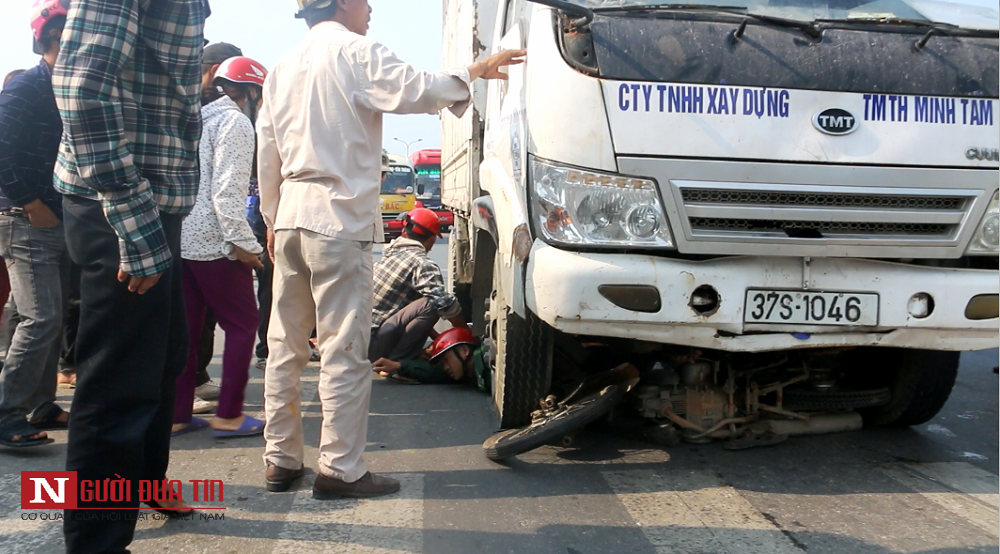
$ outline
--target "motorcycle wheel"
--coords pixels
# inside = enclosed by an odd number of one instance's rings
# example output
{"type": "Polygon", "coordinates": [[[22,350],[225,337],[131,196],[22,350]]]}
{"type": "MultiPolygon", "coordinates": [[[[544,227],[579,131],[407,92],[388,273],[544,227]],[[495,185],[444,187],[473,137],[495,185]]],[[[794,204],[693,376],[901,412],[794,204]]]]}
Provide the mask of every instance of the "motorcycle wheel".
{"type": "Polygon", "coordinates": [[[599,392],[583,398],[552,415],[541,417],[525,427],[506,430],[489,437],[483,444],[484,453],[490,460],[497,461],[518,455],[540,447],[575,431],[596,420],[606,413],[624,397],[625,389],[622,385],[617,384],[606,387],[599,392]]]}

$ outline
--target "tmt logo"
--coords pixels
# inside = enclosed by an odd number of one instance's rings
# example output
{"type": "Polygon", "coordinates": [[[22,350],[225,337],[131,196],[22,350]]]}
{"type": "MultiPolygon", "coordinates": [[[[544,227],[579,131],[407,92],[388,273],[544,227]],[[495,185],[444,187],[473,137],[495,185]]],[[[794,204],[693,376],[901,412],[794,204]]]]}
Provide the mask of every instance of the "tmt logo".
{"type": "Polygon", "coordinates": [[[73,471],[21,471],[21,509],[76,509],[78,490],[77,473],[73,471]]]}

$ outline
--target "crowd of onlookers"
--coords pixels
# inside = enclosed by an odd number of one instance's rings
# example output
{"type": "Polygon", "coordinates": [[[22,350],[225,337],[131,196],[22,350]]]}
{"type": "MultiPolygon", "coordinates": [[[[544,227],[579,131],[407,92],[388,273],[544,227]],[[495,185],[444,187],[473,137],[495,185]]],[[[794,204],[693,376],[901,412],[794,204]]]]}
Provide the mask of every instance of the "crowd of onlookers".
{"type": "MultiPolygon", "coordinates": [[[[439,269],[425,256],[441,232],[430,210],[411,212],[403,236],[388,247],[375,276],[371,246],[381,231],[378,202],[380,172],[389,170],[381,149],[383,113],[465,112],[473,80],[506,78],[502,67],[522,62],[524,51],[510,50],[463,67],[436,73],[418,72],[366,35],[372,11],[366,0],[297,0],[309,33],[269,71],[230,43],[205,44],[204,25],[211,12],[208,0],[32,0],[30,23],[39,65],[12,75],[0,94],[0,253],[7,273],[0,272],[0,297],[10,288],[0,342],[8,342],[0,376],[0,444],[17,449],[53,443],[45,429],[67,428],[66,467],[81,482],[113,479],[132,484],[167,479],[171,437],[207,428],[218,438],[264,436],[264,478],[268,491],[284,491],[303,475],[304,451],[301,411],[301,372],[310,360],[321,359],[318,395],[324,411],[314,498],[371,497],[399,491],[399,481],[367,472],[364,462],[372,369],[405,380],[408,372],[482,383],[482,360],[453,297],[445,293],[439,269]],[[244,395],[254,354],[264,375],[264,420],[244,412],[244,395]],[[423,342],[441,317],[458,326],[437,338],[429,363],[407,364],[389,358],[423,355],[423,342]],[[207,377],[216,325],[225,331],[221,384],[207,377]],[[59,385],[75,388],[68,412],[54,402],[59,385]],[[194,416],[210,410],[215,398],[215,417],[208,420],[194,416]]],[[[63,528],[69,554],[125,553],[133,537],[139,493],[123,499],[94,500],[66,510],[63,528]]],[[[150,499],[147,507],[177,516],[194,509],[178,499],[150,499]]]]}
{"type": "MultiPolygon", "coordinates": [[[[254,165],[256,151],[254,123],[267,70],[232,44],[221,42],[206,46],[202,59],[202,136],[199,145],[199,187],[193,208],[180,227],[186,319],[190,330],[187,363],[177,382],[173,435],[211,426],[220,437],[262,434],[263,422],[241,412],[251,355],[257,354],[256,368],[264,370],[267,354],[266,338],[272,265],[264,253],[266,229],[260,216],[254,165]],[[226,332],[222,384],[209,377],[207,369],[214,355],[214,334],[217,324],[226,332]],[[212,412],[217,412],[211,423],[191,415],[212,412]],[[252,270],[257,272],[259,286],[255,297],[252,270]]],[[[34,14],[36,52],[44,57],[36,68],[8,73],[0,100],[0,157],[10,173],[0,177],[0,252],[6,260],[0,267],[0,301],[4,311],[0,324],[0,367],[6,367],[0,386],[0,442],[9,447],[37,446],[52,442],[43,431],[68,427],[70,414],[55,403],[55,386],[73,389],[76,385],[75,345],[80,317],[80,266],[69,260],[61,223],[61,198],[51,182],[62,127],[51,88],[51,73],[59,53],[59,40],[66,18],[58,2],[38,2],[49,7],[46,14],[34,14]]]]}

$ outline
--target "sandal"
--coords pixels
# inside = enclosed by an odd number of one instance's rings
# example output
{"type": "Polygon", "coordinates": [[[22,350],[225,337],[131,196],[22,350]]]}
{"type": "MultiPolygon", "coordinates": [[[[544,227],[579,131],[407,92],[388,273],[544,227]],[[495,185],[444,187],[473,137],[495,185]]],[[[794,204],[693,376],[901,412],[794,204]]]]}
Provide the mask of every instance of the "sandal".
{"type": "Polygon", "coordinates": [[[168,508],[161,506],[158,502],[151,500],[144,503],[146,504],[157,512],[165,515],[170,518],[178,518],[190,515],[195,512],[194,508],[168,508]]]}
{"type": "Polygon", "coordinates": [[[69,420],[69,412],[64,410],[56,404],[48,404],[41,410],[36,410],[35,417],[29,421],[29,424],[39,430],[55,430],[68,428],[69,420]],[[64,412],[67,416],[65,421],[59,420],[64,412]]]}
{"type": "Polygon", "coordinates": [[[239,428],[235,430],[229,430],[213,429],[213,433],[216,438],[230,438],[254,436],[263,434],[264,422],[255,418],[249,416],[245,416],[239,428]]]}
{"type": "Polygon", "coordinates": [[[173,431],[171,434],[172,437],[183,435],[188,433],[203,429],[209,426],[208,420],[196,417],[192,417],[190,423],[185,427],[177,431],[173,431]]]}
{"type": "Polygon", "coordinates": [[[54,439],[46,437],[44,438],[28,438],[39,435],[42,431],[29,424],[25,419],[19,418],[0,428],[0,445],[16,448],[39,446],[53,443],[54,439]],[[20,437],[14,441],[15,436],[20,437]]]}
{"type": "Polygon", "coordinates": [[[724,444],[723,448],[727,450],[742,450],[756,447],[769,446],[781,443],[788,439],[788,435],[775,433],[771,430],[763,429],[747,428],[742,435],[724,444]]]}
{"type": "Polygon", "coordinates": [[[393,370],[391,371],[385,372],[384,378],[398,383],[410,385],[418,385],[422,384],[420,381],[407,377],[400,375],[400,370],[393,370]]]}
{"type": "Polygon", "coordinates": [[[75,373],[74,373],[69,381],[58,381],[58,388],[65,389],[75,389],[77,382],[77,377],[75,373]]]}

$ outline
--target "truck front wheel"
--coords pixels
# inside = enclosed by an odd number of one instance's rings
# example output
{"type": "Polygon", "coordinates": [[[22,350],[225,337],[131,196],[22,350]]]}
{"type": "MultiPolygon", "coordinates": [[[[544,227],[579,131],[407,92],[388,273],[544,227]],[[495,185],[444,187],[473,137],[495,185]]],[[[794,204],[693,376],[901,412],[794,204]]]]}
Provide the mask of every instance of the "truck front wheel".
{"type": "Polygon", "coordinates": [[[493,293],[490,305],[490,322],[488,326],[493,370],[492,392],[495,406],[499,416],[500,427],[506,429],[524,426],[530,422],[530,414],[539,408],[539,401],[546,396],[551,385],[552,371],[553,334],[551,328],[528,310],[526,318],[522,318],[511,310],[509,301],[500,283],[500,267],[498,259],[493,268],[493,293]]]}
{"type": "Polygon", "coordinates": [[[874,363],[866,364],[877,380],[888,385],[891,392],[890,402],[877,407],[860,410],[866,421],[876,425],[895,427],[906,427],[925,423],[934,417],[945,404],[956,381],[960,357],[959,352],[948,352],[904,349],[878,349],[871,353],[874,363]]]}

